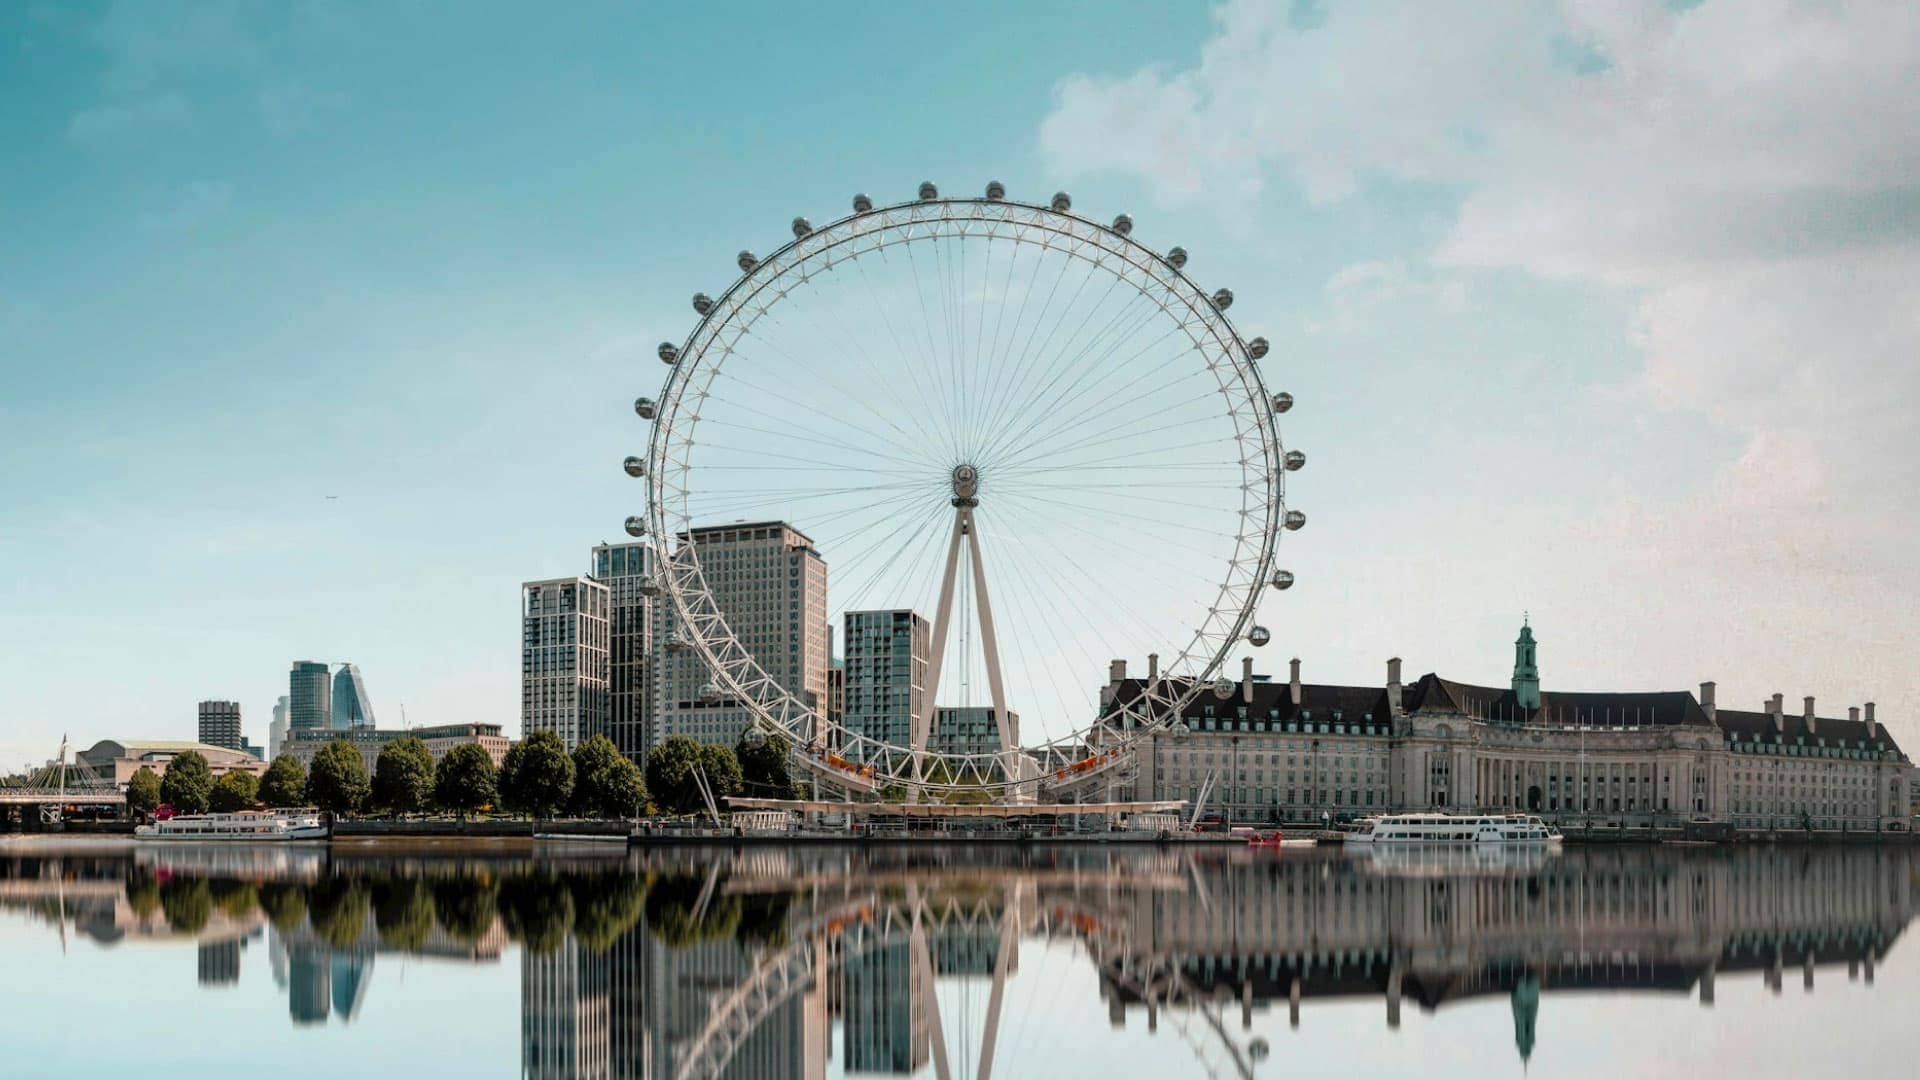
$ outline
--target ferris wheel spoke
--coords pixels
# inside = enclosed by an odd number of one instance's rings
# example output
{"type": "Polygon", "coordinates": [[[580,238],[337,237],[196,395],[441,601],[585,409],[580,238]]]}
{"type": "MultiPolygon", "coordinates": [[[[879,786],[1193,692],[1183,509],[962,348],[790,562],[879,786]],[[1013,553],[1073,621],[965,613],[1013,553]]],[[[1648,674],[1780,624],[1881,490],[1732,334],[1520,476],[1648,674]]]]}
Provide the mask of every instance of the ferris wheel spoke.
{"type": "MultiPolygon", "coordinates": [[[[948,447],[958,450],[950,432],[944,430],[945,413],[933,405],[938,393],[930,393],[920,377],[920,364],[913,364],[910,359],[914,354],[907,348],[893,324],[887,304],[882,300],[863,264],[856,258],[854,264],[859,273],[871,306],[880,320],[887,328],[900,365],[904,367],[921,407],[918,413],[929,424],[942,426],[940,442],[946,443],[948,447]]],[[[921,355],[929,368],[933,361],[931,351],[922,351],[921,355]]],[[[879,255],[883,265],[888,263],[883,249],[879,255]]],[[[917,340],[913,348],[920,349],[917,340]]]]}
{"type": "MultiPolygon", "coordinates": [[[[1061,441],[1081,438],[1089,425],[1100,424],[1098,435],[1109,435],[1116,425],[1131,433],[1144,434],[1194,426],[1198,421],[1182,412],[1190,406],[1211,402],[1219,396],[1218,391],[1210,390],[1197,396],[1152,409],[1148,415],[1155,419],[1177,418],[1145,432],[1136,432],[1129,421],[1132,415],[1124,411],[1096,411],[1075,422],[1052,426],[1038,438],[1023,445],[1008,464],[1013,466],[1051,454],[1058,448],[1072,448],[1077,443],[1061,441]]],[[[1146,401],[1151,399],[1144,395],[1138,400],[1146,401]]]]}
{"type": "MultiPolygon", "coordinates": [[[[1070,367],[1081,358],[1082,352],[1071,351],[1071,346],[1077,339],[1080,331],[1116,292],[1120,285],[1119,278],[1114,278],[1093,305],[1089,307],[1066,342],[1056,351],[1052,345],[1060,329],[1072,316],[1075,305],[1093,276],[1089,269],[1061,317],[1054,321],[1045,339],[1040,342],[1038,355],[1041,359],[1039,371],[1043,386],[1047,385],[1046,377],[1063,365],[1070,367]]],[[[1031,368],[1025,364],[1023,356],[1018,387],[1026,386],[1031,368]]],[[[1002,426],[1002,420],[996,415],[991,424],[996,431],[1002,426]]],[[[1012,395],[1013,400],[1026,395],[1012,395]]],[[[1118,320],[1107,327],[1112,330],[1118,320]]]]}
{"type": "Polygon", "coordinates": [[[788,438],[802,438],[824,445],[837,446],[859,454],[871,454],[890,461],[933,464],[922,451],[909,445],[902,445],[889,438],[856,425],[848,425],[849,433],[872,440],[875,445],[862,447],[843,442],[827,434],[796,423],[791,419],[748,404],[712,395],[711,399],[730,406],[739,411],[762,417],[780,425],[788,438]]]}
{"type": "MultiPolygon", "coordinates": [[[[1031,359],[1044,359],[1046,346],[1039,336],[1041,328],[1048,324],[1048,315],[1053,311],[1055,299],[1068,271],[1072,266],[1072,261],[1063,261],[1060,272],[1028,331],[1019,353],[1012,361],[1009,385],[1019,386],[1026,379],[1031,359]],[[1038,343],[1039,353],[1034,352],[1038,343]]],[[[1083,267],[1079,282],[1068,298],[1064,310],[1070,311],[1092,279],[1091,267],[1083,267]]],[[[1055,319],[1051,325],[1046,340],[1050,340],[1057,331],[1059,320],[1055,319]]]]}
{"type": "MultiPolygon", "coordinates": [[[[1171,369],[1192,350],[1184,348],[1119,387],[1109,389],[1102,397],[1081,407],[1078,412],[1068,413],[1068,406],[1077,403],[1087,388],[1098,384],[1088,381],[1082,382],[1071,396],[1065,396],[1039,415],[1056,421],[1048,426],[1043,436],[1051,436],[1095,422],[1117,423],[1126,417],[1126,409],[1135,404],[1152,403],[1155,416],[1166,412],[1153,399],[1165,389],[1178,384],[1178,375],[1153,384],[1132,398],[1114,402],[1114,398],[1171,369]],[[1062,414],[1078,419],[1062,419],[1062,414]]],[[[1009,451],[1016,454],[1025,449],[1037,423],[1030,420],[1026,426],[1006,440],[1009,451]]],[[[1210,391],[1205,397],[1212,397],[1218,391],[1210,391]]]]}

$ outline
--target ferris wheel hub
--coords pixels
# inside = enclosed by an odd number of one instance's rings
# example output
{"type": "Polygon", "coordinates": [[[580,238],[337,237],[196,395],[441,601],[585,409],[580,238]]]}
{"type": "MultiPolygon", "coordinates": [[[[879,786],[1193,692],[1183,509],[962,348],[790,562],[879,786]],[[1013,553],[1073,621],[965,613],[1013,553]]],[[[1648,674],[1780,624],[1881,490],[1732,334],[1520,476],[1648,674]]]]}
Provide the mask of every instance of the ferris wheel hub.
{"type": "Polygon", "coordinates": [[[972,507],[978,505],[977,493],[979,476],[978,471],[973,465],[964,463],[953,468],[951,476],[953,494],[952,505],[959,507],[972,507]]]}

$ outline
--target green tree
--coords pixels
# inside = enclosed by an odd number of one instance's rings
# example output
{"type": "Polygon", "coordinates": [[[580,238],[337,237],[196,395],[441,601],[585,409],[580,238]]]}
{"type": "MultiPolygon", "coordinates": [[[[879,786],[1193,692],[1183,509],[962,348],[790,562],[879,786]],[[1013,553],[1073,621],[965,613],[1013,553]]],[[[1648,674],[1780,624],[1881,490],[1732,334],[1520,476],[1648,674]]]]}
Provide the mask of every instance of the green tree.
{"type": "Polygon", "coordinates": [[[693,773],[701,764],[701,744],[686,735],[673,735],[656,744],[648,754],[645,772],[646,785],[655,804],[664,811],[673,814],[691,813],[704,806],[693,773]]]}
{"type": "Polygon", "coordinates": [[[551,817],[568,804],[574,785],[574,766],[558,735],[549,731],[538,731],[510,748],[503,762],[499,782],[501,802],[510,810],[536,817],[551,817]]]}
{"type": "Polygon", "coordinates": [[[701,763],[705,771],[707,782],[717,800],[742,793],[744,780],[741,766],[731,748],[722,745],[708,744],[701,747],[701,763]]]}
{"type": "Polygon", "coordinates": [[[424,742],[416,736],[409,735],[387,744],[378,755],[372,782],[373,804],[396,814],[416,813],[427,805],[433,791],[435,768],[431,753],[424,742]]]}
{"type": "Polygon", "coordinates": [[[258,782],[253,775],[243,769],[233,769],[224,774],[214,785],[209,798],[209,808],[215,812],[230,813],[251,809],[257,803],[258,782]]]}
{"type": "Polygon", "coordinates": [[[127,808],[135,814],[150,815],[161,800],[161,779],[150,767],[143,765],[130,779],[126,793],[127,808]]]}
{"type": "Polygon", "coordinates": [[[334,740],[316,752],[307,782],[308,796],[318,808],[336,813],[355,812],[367,801],[370,789],[364,761],[359,751],[346,740],[334,740]]]}
{"type": "Polygon", "coordinates": [[[796,793],[789,769],[790,744],[783,736],[773,735],[758,740],[758,745],[744,734],[734,750],[743,779],[743,793],[757,797],[785,799],[794,798],[796,793]]]}
{"type": "Polygon", "coordinates": [[[647,796],[644,779],[638,768],[616,748],[612,741],[602,734],[596,734],[581,744],[573,754],[574,777],[573,805],[576,813],[586,816],[617,818],[637,817],[644,812],[647,796]]]}
{"type": "Polygon", "coordinates": [[[262,778],[257,795],[259,800],[268,807],[281,808],[303,807],[308,805],[306,770],[297,759],[289,754],[283,754],[273,761],[262,778]]]}
{"type": "Polygon", "coordinates": [[[497,774],[491,755],[477,743],[463,743],[450,748],[435,768],[433,794],[434,801],[443,808],[456,811],[464,819],[467,814],[492,804],[497,799],[497,774]]]}
{"type": "Polygon", "coordinates": [[[210,768],[204,756],[195,751],[185,751],[172,759],[162,780],[160,790],[161,800],[182,814],[201,814],[207,811],[214,783],[210,768]]]}

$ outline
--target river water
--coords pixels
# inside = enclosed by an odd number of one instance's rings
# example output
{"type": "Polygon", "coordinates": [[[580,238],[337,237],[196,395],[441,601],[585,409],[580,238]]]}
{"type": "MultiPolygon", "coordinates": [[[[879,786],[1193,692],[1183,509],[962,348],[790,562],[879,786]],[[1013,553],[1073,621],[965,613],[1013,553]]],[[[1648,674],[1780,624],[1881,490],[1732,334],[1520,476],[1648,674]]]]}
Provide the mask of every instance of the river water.
{"type": "Polygon", "coordinates": [[[332,848],[161,846],[19,838],[0,841],[0,1075],[11,1077],[367,1077],[371,1076],[818,1077],[883,1075],[941,1077],[1621,1076],[1915,1076],[1920,1070],[1920,951],[1906,933],[1920,897],[1920,859],[1907,847],[1586,847],[1346,854],[1332,849],[918,846],[600,850],[598,845],[336,843],[332,848]]]}

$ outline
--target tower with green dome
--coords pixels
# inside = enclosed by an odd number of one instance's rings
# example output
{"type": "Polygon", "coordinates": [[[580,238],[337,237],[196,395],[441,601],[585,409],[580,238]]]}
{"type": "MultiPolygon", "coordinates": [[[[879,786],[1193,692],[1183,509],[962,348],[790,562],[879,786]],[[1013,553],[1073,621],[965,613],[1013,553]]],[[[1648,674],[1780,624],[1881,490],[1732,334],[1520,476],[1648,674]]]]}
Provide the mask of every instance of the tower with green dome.
{"type": "Polygon", "coordinates": [[[1539,676],[1536,653],[1537,645],[1532,633],[1529,619],[1523,615],[1523,625],[1515,645],[1515,663],[1512,678],[1512,689],[1519,707],[1529,711],[1538,709],[1541,705],[1539,676]]]}

